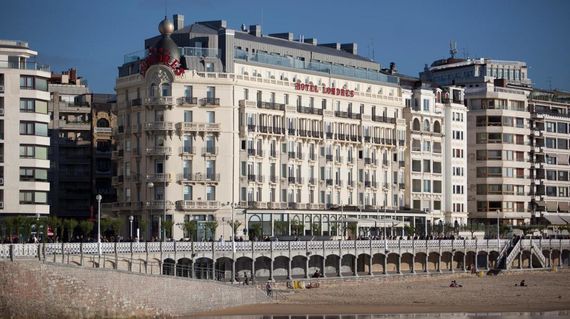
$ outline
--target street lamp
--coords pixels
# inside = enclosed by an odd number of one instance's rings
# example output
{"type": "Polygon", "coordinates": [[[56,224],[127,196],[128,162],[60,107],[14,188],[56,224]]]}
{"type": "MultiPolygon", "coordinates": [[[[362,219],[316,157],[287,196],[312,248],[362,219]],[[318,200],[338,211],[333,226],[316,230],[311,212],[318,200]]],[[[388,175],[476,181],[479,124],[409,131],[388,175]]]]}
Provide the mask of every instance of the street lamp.
{"type": "MultiPolygon", "coordinates": [[[[236,205],[232,202],[227,202],[227,205],[230,205],[231,211],[231,230],[232,256],[232,282],[235,283],[236,276],[235,269],[235,231],[234,210],[234,205],[236,205]]],[[[222,227],[223,231],[224,227],[222,227]]]]}
{"type": "Polygon", "coordinates": [[[96,198],[98,205],[98,217],[97,236],[98,250],[98,254],[100,258],[101,256],[101,205],[102,195],[98,194],[97,193],[96,198]]]}
{"type": "Polygon", "coordinates": [[[129,217],[130,227],[130,240],[133,241],[133,222],[134,218],[131,214],[129,217]]]}
{"type": "MultiPolygon", "coordinates": [[[[149,195],[147,199],[147,205],[149,209],[149,215],[151,224],[152,226],[152,204],[151,199],[152,195],[149,195]]],[[[152,193],[152,189],[154,188],[154,183],[152,182],[148,182],[147,185],[148,190],[149,188],[149,193],[152,193]]],[[[160,218],[159,221],[159,225],[158,223],[159,229],[159,237],[160,235],[160,218]]],[[[143,230],[143,236],[145,231],[146,230],[143,230]]],[[[151,235],[152,237],[152,234],[151,235]]]]}

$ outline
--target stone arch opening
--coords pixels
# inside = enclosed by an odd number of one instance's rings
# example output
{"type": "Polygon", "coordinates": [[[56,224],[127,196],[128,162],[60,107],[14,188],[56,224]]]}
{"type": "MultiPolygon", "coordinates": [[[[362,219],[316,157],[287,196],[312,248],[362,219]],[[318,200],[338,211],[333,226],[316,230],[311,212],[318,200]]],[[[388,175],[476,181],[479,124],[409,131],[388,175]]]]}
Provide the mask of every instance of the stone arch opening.
{"type": "Polygon", "coordinates": [[[350,276],[354,275],[355,272],[354,265],[355,256],[351,254],[346,254],[342,256],[341,265],[341,271],[340,269],[341,274],[346,276],[350,276]]]}
{"type": "Polygon", "coordinates": [[[414,271],[417,272],[425,272],[427,271],[427,267],[426,258],[427,257],[426,253],[420,252],[414,256],[414,271]]]}
{"type": "Polygon", "coordinates": [[[438,271],[440,270],[439,257],[439,253],[435,252],[430,252],[428,256],[428,270],[431,271],[438,271]]]}
{"type": "Polygon", "coordinates": [[[297,255],[292,257],[291,264],[291,277],[294,278],[305,278],[307,275],[306,271],[306,267],[307,257],[302,255],[297,255]]]}
{"type": "Polygon", "coordinates": [[[358,255],[357,266],[357,272],[359,275],[363,275],[368,274],[371,272],[370,265],[370,256],[371,255],[363,253],[365,254],[360,254],[358,255]]]}
{"type": "Polygon", "coordinates": [[[273,277],[276,278],[289,278],[290,274],[288,273],[289,263],[289,258],[286,256],[278,256],[274,258],[273,265],[273,277]]]}
{"type": "Polygon", "coordinates": [[[327,276],[337,276],[339,273],[338,264],[339,266],[339,259],[340,259],[338,255],[327,255],[325,261],[325,267],[324,274],[327,276]]]}
{"type": "Polygon", "coordinates": [[[252,266],[253,260],[249,257],[243,256],[236,259],[236,272],[240,278],[245,277],[246,274],[249,278],[251,278],[252,274],[251,269],[252,271],[252,266]]]}
{"type": "Polygon", "coordinates": [[[372,264],[372,270],[373,274],[376,273],[380,274],[385,272],[384,265],[386,256],[383,254],[375,254],[373,255],[372,264]]]}
{"type": "Polygon", "coordinates": [[[400,272],[412,272],[414,260],[414,256],[410,253],[403,253],[401,259],[401,267],[400,272]]]}
{"type": "Polygon", "coordinates": [[[170,258],[168,258],[163,261],[162,274],[165,275],[174,276],[175,274],[175,260],[170,258]]]}
{"type": "Polygon", "coordinates": [[[270,272],[271,262],[272,262],[270,258],[265,256],[261,256],[256,258],[254,263],[255,267],[255,278],[270,278],[270,272]]]}
{"type": "Polygon", "coordinates": [[[196,258],[194,270],[196,278],[199,279],[212,279],[213,261],[212,259],[206,257],[202,257],[197,259],[196,258]]]}
{"type": "Polygon", "coordinates": [[[392,273],[397,273],[401,270],[398,268],[399,262],[399,255],[395,253],[390,253],[389,255],[388,253],[387,264],[387,272],[392,273]]]}
{"type": "Polygon", "coordinates": [[[192,260],[188,258],[181,258],[177,260],[176,271],[176,276],[181,277],[185,277],[189,278],[192,277],[192,260]]]}
{"type": "Polygon", "coordinates": [[[317,270],[320,274],[324,273],[323,265],[324,257],[319,255],[311,255],[309,258],[309,268],[308,270],[309,276],[313,276],[317,270]]]}

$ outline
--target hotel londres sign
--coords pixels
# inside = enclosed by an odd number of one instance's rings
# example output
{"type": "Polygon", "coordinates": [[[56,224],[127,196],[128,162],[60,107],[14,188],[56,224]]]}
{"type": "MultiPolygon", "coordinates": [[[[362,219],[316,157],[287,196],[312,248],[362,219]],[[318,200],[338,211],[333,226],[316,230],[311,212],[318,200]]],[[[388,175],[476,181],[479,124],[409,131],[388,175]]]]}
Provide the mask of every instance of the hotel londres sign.
{"type": "Polygon", "coordinates": [[[171,68],[175,75],[179,76],[184,74],[185,70],[178,59],[172,58],[169,51],[165,49],[161,48],[158,49],[154,48],[150,48],[147,57],[141,62],[140,67],[140,74],[144,76],[149,67],[153,65],[161,63],[171,68]]]}
{"type": "Polygon", "coordinates": [[[298,81],[295,85],[295,90],[320,93],[338,96],[354,97],[354,90],[350,90],[341,88],[328,87],[324,85],[320,86],[315,85],[311,84],[305,84],[298,81]]]}

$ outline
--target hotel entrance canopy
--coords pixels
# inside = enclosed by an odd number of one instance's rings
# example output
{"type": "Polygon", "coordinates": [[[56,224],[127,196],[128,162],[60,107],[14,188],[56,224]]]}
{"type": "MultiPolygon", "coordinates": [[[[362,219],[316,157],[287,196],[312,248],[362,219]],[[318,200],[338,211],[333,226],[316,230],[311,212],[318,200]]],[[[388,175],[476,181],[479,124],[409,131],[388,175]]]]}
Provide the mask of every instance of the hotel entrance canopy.
{"type": "Polygon", "coordinates": [[[410,224],[409,222],[405,222],[398,220],[388,218],[382,219],[374,219],[372,218],[362,219],[350,217],[345,218],[340,218],[338,221],[342,223],[357,223],[358,228],[359,227],[403,227],[410,224]]]}

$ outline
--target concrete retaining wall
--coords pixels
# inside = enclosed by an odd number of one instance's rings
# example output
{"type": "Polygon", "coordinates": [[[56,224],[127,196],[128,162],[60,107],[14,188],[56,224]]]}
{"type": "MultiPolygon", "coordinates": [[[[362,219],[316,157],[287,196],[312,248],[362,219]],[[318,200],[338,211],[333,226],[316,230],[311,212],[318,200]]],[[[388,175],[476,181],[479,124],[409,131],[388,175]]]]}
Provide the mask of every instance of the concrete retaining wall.
{"type": "Polygon", "coordinates": [[[268,301],[261,290],[252,287],[234,286],[209,281],[146,275],[110,270],[78,267],[29,261],[9,262],[4,260],[0,265],[0,318],[83,318],[106,317],[165,317],[189,315],[198,312],[240,305],[258,303],[268,301]]]}

